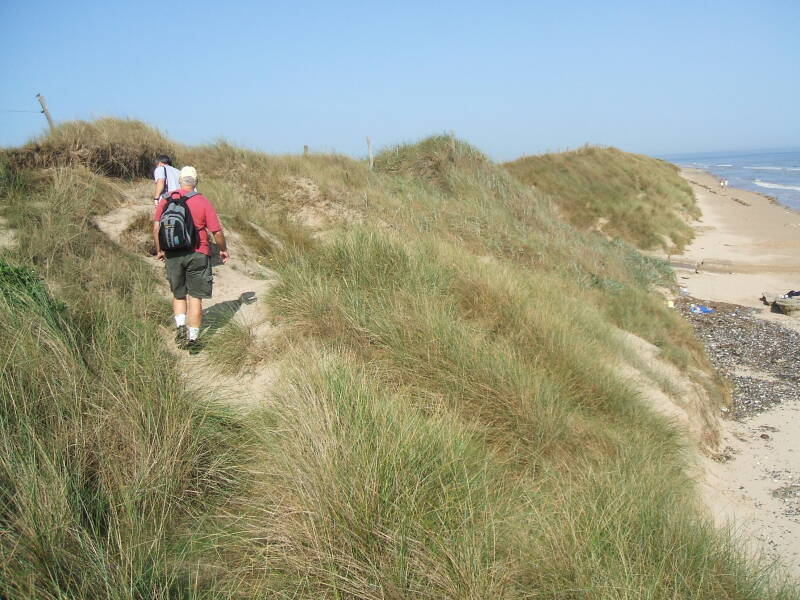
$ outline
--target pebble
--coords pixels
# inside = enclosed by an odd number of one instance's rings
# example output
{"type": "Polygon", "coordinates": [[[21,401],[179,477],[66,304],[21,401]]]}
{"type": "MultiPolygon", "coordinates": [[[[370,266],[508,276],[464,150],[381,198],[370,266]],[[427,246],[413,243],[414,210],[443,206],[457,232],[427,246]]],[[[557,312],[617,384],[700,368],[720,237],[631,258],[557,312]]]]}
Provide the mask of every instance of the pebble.
{"type": "MultiPolygon", "coordinates": [[[[757,309],[724,303],[708,303],[687,296],[676,299],[675,306],[692,326],[698,339],[704,343],[707,354],[714,367],[733,384],[733,401],[730,409],[721,408],[725,416],[745,423],[748,417],[765,411],[784,401],[800,397],[800,332],[757,318],[757,309]],[[705,314],[691,313],[691,305],[701,303],[710,306],[716,312],[705,314]],[[741,375],[743,367],[754,375],[741,375]]],[[[754,463],[765,469],[765,478],[778,485],[771,494],[782,502],[782,514],[793,519],[800,517],[800,476],[796,472],[778,471],[763,465],[760,459],[754,463]]],[[[777,433],[779,429],[769,425],[762,425],[752,433],[764,440],[772,440],[771,433],[777,433]]]]}
{"type": "Polygon", "coordinates": [[[676,307],[692,326],[698,339],[704,343],[707,354],[715,368],[733,384],[733,403],[728,416],[739,420],[750,415],[762,412],[788,398],[797,398],[800,387],[800,332],[784,328],[776,323],[765,321],[756,317],[756,309],[725,303],[711,303],[684,296],[675,300],[676,307]],[[700,314],[690,312],[691,304],[704,304],[714,309],[714,313],[700,314]],[[743,366],[756,373],[762,373],[762,377],[737,374],[743,366]]]}

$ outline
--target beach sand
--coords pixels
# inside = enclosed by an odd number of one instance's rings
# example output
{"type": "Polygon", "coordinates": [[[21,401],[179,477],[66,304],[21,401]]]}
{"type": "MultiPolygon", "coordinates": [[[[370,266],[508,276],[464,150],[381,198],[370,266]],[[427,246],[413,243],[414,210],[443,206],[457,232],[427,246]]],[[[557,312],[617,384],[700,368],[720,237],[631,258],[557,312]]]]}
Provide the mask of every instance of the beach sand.
{"type": "MultiPolygon", "coordinates": [[[[759,300],[763,292],[783,294],[792,289],[800,289],[800,213],[782,207],[766,196],[733,188],[721,189],[715,177],[701,171],[686,169],[681,173],[692,187],[703,215],[695,225],[696,238],[683,254],[669,257],[680,285],[692,297],[712,302],[724,302],[756,308],[758,317],[800,331],[800,319],[774,313],[759,300]]],[[[781,561],[795,578],[800,580],[800,393],[795,393],[767,411],[735,420],[724,420],[726,462],[704,461],[705,478],[701,485],[706,501],[719,525],[730,525],[746,539],[750,549],[781,561]]],[[[786,348],[786,352],[798,353],[798,348],[786,348]]]]}
{"type": "Polygon", "coordinates": [[[792,289],[800,289],[800,214],[778,204],[766,196],[733,188],[721,189],[714,177],[702,171],[686,169],[681,172],[692,187],[703,215],[695,226],[696,238],[682,255],[670,257],[678,276],[678,281],[693,297],[754,307],[765,308],[759,299],[764,291],[782,294],[792,289]]]}

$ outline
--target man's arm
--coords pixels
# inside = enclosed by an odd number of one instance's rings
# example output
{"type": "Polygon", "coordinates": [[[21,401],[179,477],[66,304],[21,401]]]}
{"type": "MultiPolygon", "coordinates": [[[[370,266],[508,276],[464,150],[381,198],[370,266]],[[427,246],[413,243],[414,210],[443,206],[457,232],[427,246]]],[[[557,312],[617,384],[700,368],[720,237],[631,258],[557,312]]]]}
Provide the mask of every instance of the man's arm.
{"type": "Polygon", "coordinates": [[[158,199],[164,190],[166,185],[166,167],[163,167],[164,171],[164,178],[155,178],[155,194],[154,199],[158,199]]]}
{"type": "Polygon", "coordinates": [[[220,256],[224,264],[229,258],[229,254],[227,248],[226,242],[223,231],[219,230],[221,231],[212,232],[214,237],[215,242],[218,248],[219,248],[220,256]]]}
{"type": "Polygon", "coordinates": [[[153,238],[155,245],[156,253],[155,258],[158,260],[165,261],[165,256],[164,252],[160,248],[159,233],[160,227],[160,223],[156,220],[153,224],[152,232],[153,238]]]}
{"type": "Polygon", "coordinates": [[[226,242],[221,224],[215,210],[211,204],[207,202],[205,215],[206,221],[206,232],[213,235],[216,244],[219,249],[221,259],[224,263],[229,259],[229,255],[226,242]]]}

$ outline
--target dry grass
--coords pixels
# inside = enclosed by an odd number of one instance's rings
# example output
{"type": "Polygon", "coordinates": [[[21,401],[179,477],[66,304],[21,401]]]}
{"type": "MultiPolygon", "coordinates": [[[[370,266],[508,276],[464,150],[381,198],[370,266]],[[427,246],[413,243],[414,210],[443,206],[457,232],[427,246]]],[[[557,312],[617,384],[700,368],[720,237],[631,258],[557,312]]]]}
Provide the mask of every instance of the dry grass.
{"type": "Polygon", "coordinates": [[[39,168],[71,166],[85,166],[96,172],[110,176],[127,178],[151,176],[157,155],[166,153],[174,156],[178,146],[157,131],[138,121],[106,118],[91,122],[79,121],[65,122],[52,131],[20,148],[8,149],[3,151],[17,167],[39,168]]]}
{"type": "Polygon", "coordinates": [[[148,213],[144,213],[138,217],[124,230],[120,236],[120,242],[123,246],[136,254],[154,256],[155,254],[155,245],[152,236],[152,225],[153,227],[152,215],[148,213]]]}
{"type": "MultiPolygon", "coordinates": [[[[79,169],[58,170],[39,182],[3,169],[4,215],[22,234],[12,259],[36,268],[51,281],[68,310],[68,335],[22,324],[14,310],[0,310],[0,322],[13,340],[2,384],[15,395],[0,463],[2,480],[14,486],[1,507],[15,517],[0,519],[4,595],[28,597],[77,597],[455,598],[788,599],[798,595],[760,563],[744,558],[726,532],[716,531],[701,510],[686,471],[688,451],[676,427],[651,413],[609,365],[625,355],[614,329],[619,326],[655,342],[672,362],[711,373],[700,345],[650,287],[671,282],[668,268],[622,243],[580,233],[559,219],[549,201],[463,142],[440,136],[382,152],[372,173],[360,162],[337,156],[271,157],[221,144],[177,150],[184,161],[197,164],[209,195],[280,277],[267,302],[287,337],[280,350],[281,376],[257,412],[240,417],[185,397],[174,361],[164,354],[154,324],[168,315],[147,267],[100,240],[81,207],[98,210],[103,180],[79,169]],[[32,217],[22,206],[33,189],[40,209],[32,217]],[[54,375],[42,385],[31,363],[54,375]],[[33,434],[25,439],[13,433],[20,422],[33,434]],[[103,464],[103,479],[83,466],[103,464]],[[100,374],[98,392],[86,386],[100,374]]],[[[262,343],[248,326],[227,322],[206,351],[228,372],[237,373],[262,343]]],[[[724,395],[724,385],[704,375],[709,394],[724,395]]]]}
{"type": "Polygon", "coordinates": [[[251,372],[261,364],[270,359],[274,359],[276,352],[270,343],[257,337],[255,327],[248,323],[232,318],[213,334],[213,340],[206,345],[206,350],[212,366],[228,376],[251,372]]]}
{"type": "Polygon", "coordinates": [[[361,371],[347,355],[325,355],[312,346],[301,346],[287,358],[297,366],[287,372],[269,404],[275,408],[266,426],[264,439],[274,458],[254,498],[270,498],[269,502],[253,503],[242,510],[250,515],[251,539],[271,542],[252,546],[251,565],[264,573],[258,589],[266,597],[336,598],[503,598],[509,590],[509,557],[500,554],[498,526],[512,482],[503,481],[495,459],[478,436],[465,431],[444,415],[437,416],[412,408],[409,396],[388,391],[374,370],[361,371]]]}
{"type": "Polygon", "coordinates": [[[650,157],[622,152],[614,148],[586,147],[575,151],[524,157],[504,165],[508,170],[521,181],[550,196],[570,223],[583,230],[596,229],[607,235],[619,237],[640,248],[649,249],[661,247],[670,252],[679,252],[694,236],[689,221],[700,216],[689,185],[678,175],[676,166],[650,157]]]}
{"type": "Polygon", "coordinates": [[[149,266],[111,246],[89,223],[90,214],[107,208],[106,185],[82,171],[58,170],[36,182],[0,170],[0,210],[20,236],[20,246],[3,254],[0,271],[0,333],[5,341],[0,351],[0,440],[0,595],[9,598],[198,598],[218,595],[217,573],[209,569],[224,533],[199,519],[241,488],[247,443],[240,419],[222,407],[186,392],[176,360],[165,349],[156,325],[169,315],[149,266]],[[37,273],[45,273],[59,300],[52,300],[53,294],[29,267],[36,265],[37,273]]]}

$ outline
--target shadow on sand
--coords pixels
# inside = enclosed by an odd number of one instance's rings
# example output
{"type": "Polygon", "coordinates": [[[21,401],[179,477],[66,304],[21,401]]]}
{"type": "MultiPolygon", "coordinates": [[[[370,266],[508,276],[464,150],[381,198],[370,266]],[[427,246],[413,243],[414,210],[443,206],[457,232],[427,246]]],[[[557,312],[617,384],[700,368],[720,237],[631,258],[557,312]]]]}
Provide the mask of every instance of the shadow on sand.
{"type": "Polygon", "coordinates": [[[242,305],[254,303],[257,299],[255,292],[243,292],[238,299],[220,302],[209,307],[203,310],[202,325],[197,351],[204,349],[217,331],[228,323],[240,309],[242,305]]]}

